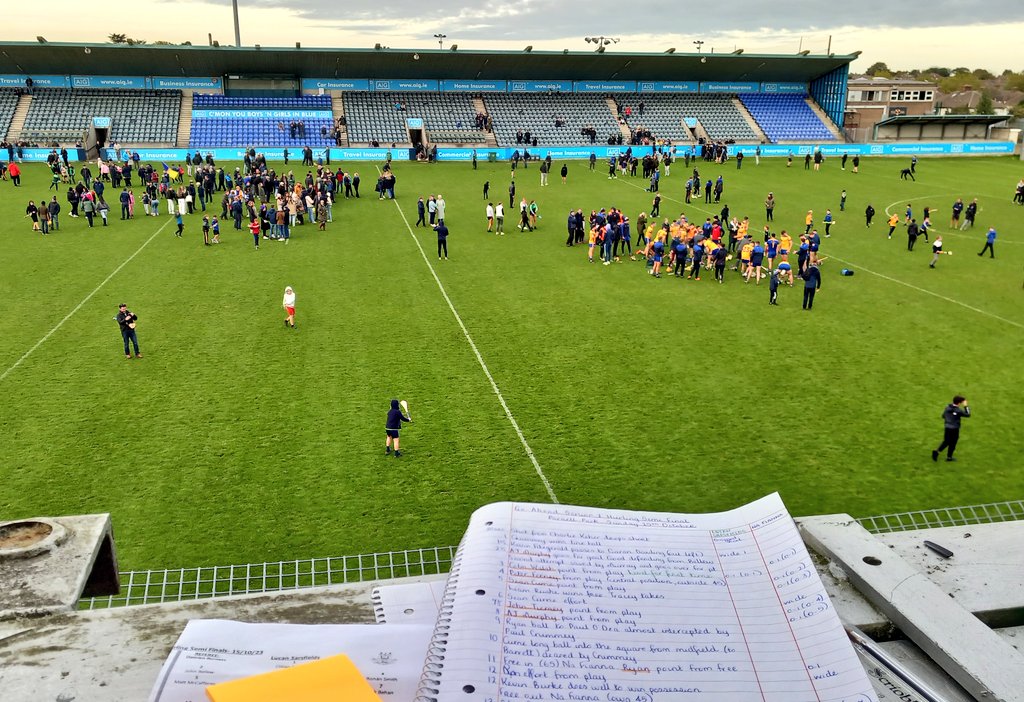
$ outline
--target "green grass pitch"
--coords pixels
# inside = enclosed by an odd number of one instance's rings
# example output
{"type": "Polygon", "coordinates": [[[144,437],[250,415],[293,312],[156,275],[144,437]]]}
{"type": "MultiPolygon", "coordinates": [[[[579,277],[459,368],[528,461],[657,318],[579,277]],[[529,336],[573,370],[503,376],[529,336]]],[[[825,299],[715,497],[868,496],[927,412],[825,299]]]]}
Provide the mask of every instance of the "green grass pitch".
{"type": "MultiPolygon", "coordinates": [[[[745,284],[731,271],[724,285],[647,276],[642,263],[587,264],[585,249],[564,247],[568,208],[622,207],[632,219],[652,202],[641,178],[612,180],[571,161],[567,186],[554,172],[543,189],[535,166],[517,173],[518,195],[539,201],[540,230],[520,235],[510,208],[504,237],[485,234],[483,181],[506,203],[510,169],[504,164],[396,164],[399,205],[374,197],[374,164],[344,164],[363,174],[363,198],[337,203],[328,232],[299,227],[289,245],[267,241],[255,252],[250,237],[225,223],[220,247],[203,248],[198,216],[188,217],[183,240],[166,214],[122,223],[114,206],[109,227],[89,230],[64,207],[61,231],[45,238],[32,232],[24,213],[28,199],[43,200],[49,180],[43,166],[27,165],[21,189],[0,182],[0,294],[5,302],[0,313],[0,518],[111,511],[123,569],[271,561],[455,544],[473,508],[497,500],[546,501],[550,496],[432,274],[432,266],[554,492],[563,503],[650,510],[712,512],[779,490],[794,515],[842,512],[858,515],[1015,499],[1024,494],[1024,399],[1019,362],[1024,334],[1024,209],[1010,202],[1024,164],[1012,158],[922,159],[915,182],[899,180],[903,160],[865,159],[857,175],[830,158],[819,174],[778,160],[700,166],[703,177],[725,175],[725,203],[760,232],[768,190],[777,195],[776,228],[802,232],[804,213],[831,208],[838,222],[822,247],[824,282],[812,313],[801,312],[799,288],[781,290],[779,307],[769,307],[767,285],[745,284]],[[930,248],[923,240],[908,254],[904,229],[886,239],[885,210],[901,212],[931,205],[934,223],[952,253],[929,270],[930,248]],[[931,463],[929,452],[941,439],[940,411],[955,392],[969,397],[975,415],[965,422],[957,463],[931,463]],[[433,231],[411,230],[417,196],[442,193],[448,204],[451,260],[437,261],[433,231]],[[403,432],[403,458],[383,456],[383,421],[391,397],[407,399],[415,422],[403,432]],[[114,316],[122,300],[138,313],[143,360],[125,361],[114,316]],[[980,199],[977,227],[969,232],[948,231],[950,205],[957,196],[980,199]],[[298,293],[297,331],[285,330],[280,303],[285,284],[298,293]],[[989,224],[999,229],[995,259],[977,257],[989,224]],[[878,212],[873,228],[865,229],[862,212],[869,201],[878,212]],[[838,211],[841,189],[849,191],[847,210],[838,211]]],[[[705,204],[681,205],[686,170],[680,161],[662,182],[662,215],[705,218],[705,204]]]]}

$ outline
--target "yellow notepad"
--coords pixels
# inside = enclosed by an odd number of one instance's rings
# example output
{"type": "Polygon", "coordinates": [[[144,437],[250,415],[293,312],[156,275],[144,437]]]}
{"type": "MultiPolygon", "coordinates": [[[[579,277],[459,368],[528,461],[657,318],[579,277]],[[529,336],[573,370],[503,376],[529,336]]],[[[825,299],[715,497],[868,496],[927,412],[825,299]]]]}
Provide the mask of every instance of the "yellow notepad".
{"type": "Polygon", "coordinates": [[[381,702],[380,698],[349,658],[343,654],[319,660],[207,687],[206,692],[211,702],[381,702]]]}

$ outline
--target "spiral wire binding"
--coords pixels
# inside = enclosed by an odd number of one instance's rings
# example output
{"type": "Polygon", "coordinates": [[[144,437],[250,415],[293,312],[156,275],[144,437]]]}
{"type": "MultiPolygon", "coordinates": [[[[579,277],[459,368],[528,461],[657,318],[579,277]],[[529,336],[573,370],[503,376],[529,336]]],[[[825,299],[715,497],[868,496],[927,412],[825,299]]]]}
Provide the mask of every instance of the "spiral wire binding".
{"type": "Polygon", "coordinates": [[[447,580],[439,609],[438,618],[428,647],[419,685],[413,702],[437,702],[440,691],[441,679],[453,611],[454,599],[456,593],[465,542],[464,538],[453,558],[450,572],[447,580]]]}

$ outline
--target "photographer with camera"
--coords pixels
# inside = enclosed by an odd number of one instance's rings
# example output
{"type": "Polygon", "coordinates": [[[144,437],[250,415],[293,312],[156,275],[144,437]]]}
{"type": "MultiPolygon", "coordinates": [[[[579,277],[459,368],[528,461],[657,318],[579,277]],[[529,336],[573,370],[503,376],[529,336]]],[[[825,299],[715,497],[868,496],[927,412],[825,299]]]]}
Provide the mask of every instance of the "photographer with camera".
{"type": "Polygon", "coordinates": [[[133,345],[136,358],[142,358],[137,337],[136,328],[138,316],[128,310],[126,303],[119,304],[119,311],[115,318],[119,325],[124,344],[124,351],[126,359],[132,358],[129,348],[129,341],[133,345]]]}

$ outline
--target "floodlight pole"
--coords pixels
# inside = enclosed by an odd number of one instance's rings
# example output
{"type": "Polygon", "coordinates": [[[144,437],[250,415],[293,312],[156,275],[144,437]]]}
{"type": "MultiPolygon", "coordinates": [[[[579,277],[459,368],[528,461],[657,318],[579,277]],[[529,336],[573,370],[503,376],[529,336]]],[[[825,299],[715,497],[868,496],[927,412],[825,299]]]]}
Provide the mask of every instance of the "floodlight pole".
{"type": "Polygon", "coordinates": [[[232,0],[235,39],[236,47],[241,47],[240,36],[240,29],[238,9],[238,0],[232,0]]]}

